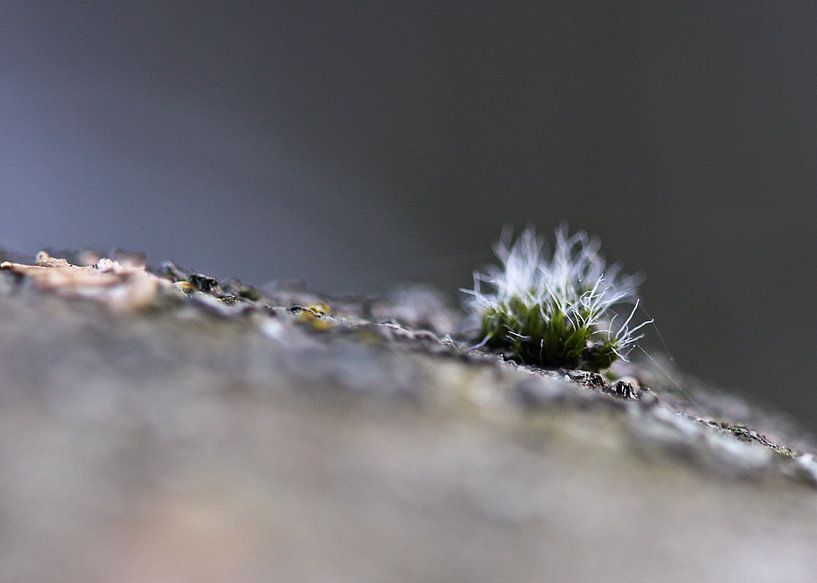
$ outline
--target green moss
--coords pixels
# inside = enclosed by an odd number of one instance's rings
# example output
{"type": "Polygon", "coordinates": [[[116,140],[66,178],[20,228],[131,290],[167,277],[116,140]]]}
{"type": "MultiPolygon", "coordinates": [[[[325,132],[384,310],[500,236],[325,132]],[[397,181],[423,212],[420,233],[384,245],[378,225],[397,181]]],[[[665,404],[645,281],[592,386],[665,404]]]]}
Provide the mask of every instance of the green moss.
{"type": "Polygon", "coordinates": [[[599,242],[582,231],[570,236],[565,228],[557,229],[553,251],[543,250],[544,242],[530,227],[512,242],[510,234],[504,235],[494,248],[501,265],[488,267],[484,273],[474,272],[474,288],[461,290],[470,297],[466,305],[478,319],[482,331],[477,344],[504,351],[519,361],[550,368],[582,369],[596,371],[608,368],[617,358],[624,358],[643,334],[638,332],[653,320],[630,326],[639,302],[636,291],[638,276],[622,276],[617,265],[608,265],[599,254],[599,242]],[[631,309],[621,315],[615,308],[620,305],[631,305],[631,309]],[[620,316],[619,324],[614,328],[614,322],[620,316]]]}
{"type": "Polygon", "coordinates": [[[618,358],[615,341],[593,342],[592,337],[595,332],[592,326],[583,323],[592,321],[592,314],[588,312],[574,314],[570,318],[561,310],[544,309],[544,306],[527,304],[517,297],[483,312],[481,334],[490,348],[508,351],[519,361],[550,368],[578,368],[595,371],[607,368],[618,358]]]}

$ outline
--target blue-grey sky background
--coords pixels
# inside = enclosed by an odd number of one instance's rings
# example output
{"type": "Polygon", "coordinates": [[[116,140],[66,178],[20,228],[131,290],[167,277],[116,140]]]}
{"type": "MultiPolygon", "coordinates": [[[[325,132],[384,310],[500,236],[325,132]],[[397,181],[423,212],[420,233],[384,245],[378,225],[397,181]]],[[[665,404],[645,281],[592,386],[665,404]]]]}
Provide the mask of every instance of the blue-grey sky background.
{"type": "Polygon", "coordinates": [[[504,224],[533,224],[547,232],[563,221],[601,236],[607,256],[647,275],[642,294],[680,366],[689,372],[777,404],[817,427],[817,307],[817,227],[817,4],[806,2],[659,3],[497,2],[163,2],[114,0],[106,2],[0,1],[0,245],[28,254],[48,246],[141,249],[155,262],[167,257],[202,271],[258,283],[277,278],[301,278],[312,288],[336,293],[384,291],[405,280],[427,281],[451,292],[470,281],[471,270],[490,260],[490,245],[504,224]]]}

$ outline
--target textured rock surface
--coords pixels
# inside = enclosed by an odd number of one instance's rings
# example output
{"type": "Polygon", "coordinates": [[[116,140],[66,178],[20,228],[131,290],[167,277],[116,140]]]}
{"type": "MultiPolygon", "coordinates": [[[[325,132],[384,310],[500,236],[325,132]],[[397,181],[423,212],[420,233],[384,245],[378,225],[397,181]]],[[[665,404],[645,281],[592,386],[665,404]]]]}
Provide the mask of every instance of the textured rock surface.
{"type": "Polygon", "coordinates": [[[688,389],[698,406],[691,407],[648,370],[621,368],[616,372],[636,378],[617,383],[583,373],[537,371],[466,351],[445,336],[459,328],[458,316],[430,292],[405,290],[388,300],[328,300],[296,291],[260,294],[246,287],[190,279],[190,286],[164,286],[153,308],[138,312],[111,312],[105,305],[34,289],[30,281],[0,272],[0,580],[5,581],[680,581],[817,581],[817,466],[791,429],[736,400],[688,389]]]}

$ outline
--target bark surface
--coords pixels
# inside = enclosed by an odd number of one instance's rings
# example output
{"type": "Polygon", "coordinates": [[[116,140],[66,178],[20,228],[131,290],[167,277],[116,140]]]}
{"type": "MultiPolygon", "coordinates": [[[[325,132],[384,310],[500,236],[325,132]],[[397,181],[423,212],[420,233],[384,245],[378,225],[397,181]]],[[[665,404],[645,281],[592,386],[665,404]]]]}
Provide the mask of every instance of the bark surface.
{"type": "Polygon", "coordinates": [[[578,371],[541,371],[471,351],[448,337],[462,328],[458,315],[429,290],[404,290],[385,300],[328,299],[301,291],[258,291],[240,284],[198,280],[171,267],[151,298],[140,295],[138,307],[121,303],[131,274],[91,294],[41,287],[28,274],[0,272],[0,581],[378,582],[383,581],[804,581],[817,581],[817,470],[806,444],[788,425],[731,397],[703,391],[686,382],[687,398],[650,368],[618,367],[620,381],[578,371]]]}

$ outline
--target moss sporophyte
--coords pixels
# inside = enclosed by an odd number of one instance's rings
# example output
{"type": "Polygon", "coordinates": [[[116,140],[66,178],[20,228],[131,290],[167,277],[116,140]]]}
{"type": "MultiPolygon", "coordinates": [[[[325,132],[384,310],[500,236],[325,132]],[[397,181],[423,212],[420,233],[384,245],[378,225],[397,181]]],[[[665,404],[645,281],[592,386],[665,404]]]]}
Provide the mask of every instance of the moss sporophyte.
{"type": "Polygon", "coordinates": [[[530,227],[514,240],[507,231],[494,248],[500,264],[474,274],[474,288],[462,290],[469,296],[465,306],[479,324],[478,346],[505,351],[521,362],[552,368],[567,368],[597,371],[608,367],[620,357],[623,361],[643,335],[638,333],[650,320],[631,326],[639,301],[636,294],[639,276],[622,276],[618,264],[608,266],[599,254],[600,242],[581,231],[570,236],[565,228],[556,229],[552,254],[545,246],[544,242],[530,227]],[[620,306],[633,306],[625,311],[617,327],[620,306]]]}

